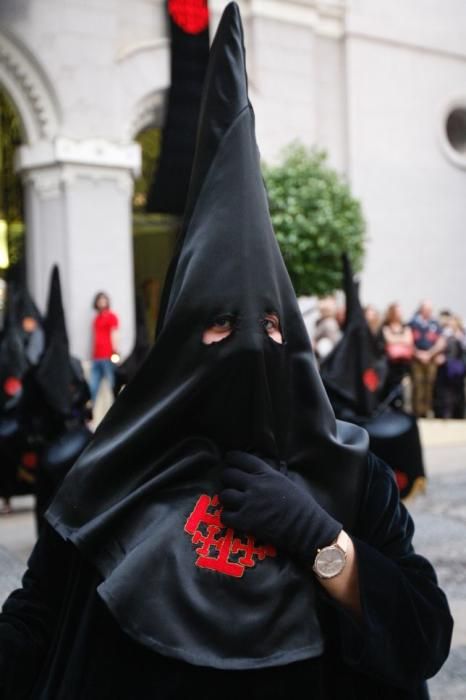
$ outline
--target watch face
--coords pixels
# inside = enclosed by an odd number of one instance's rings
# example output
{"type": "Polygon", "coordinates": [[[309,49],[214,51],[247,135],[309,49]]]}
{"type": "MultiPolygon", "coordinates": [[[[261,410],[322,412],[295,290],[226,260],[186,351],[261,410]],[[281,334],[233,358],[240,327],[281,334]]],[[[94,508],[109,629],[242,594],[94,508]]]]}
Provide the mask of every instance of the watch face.
{"type": "Polygon", "coordinates": [[[317,554],[314,567],[317,574],[323,578],[330,578],[339,574],[345,566],[346,558],[345,554],[341,548],[333,545],[323,549],[317,554]]]}

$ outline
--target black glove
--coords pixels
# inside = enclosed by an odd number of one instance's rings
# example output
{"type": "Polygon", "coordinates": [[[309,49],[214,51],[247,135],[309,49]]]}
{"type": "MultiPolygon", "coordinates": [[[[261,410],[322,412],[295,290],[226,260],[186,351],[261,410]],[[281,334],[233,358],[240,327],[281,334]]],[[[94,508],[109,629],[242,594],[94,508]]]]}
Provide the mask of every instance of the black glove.
{"type": "Polygon", "coordinates": [[[262,459],[244,452],[237,451],[226,454],[227,465],[221,474],[224,488],[219,495],[223,509],[221,518],[224,525],[254,536],[262,542],[274,545],[280,550],[285,551],[307,564],[313,564],[318,549],[331,544],[342,530],[342,526],[317,503],[310,493],[303,490],[288,477],[267,464],[262,459]]]}

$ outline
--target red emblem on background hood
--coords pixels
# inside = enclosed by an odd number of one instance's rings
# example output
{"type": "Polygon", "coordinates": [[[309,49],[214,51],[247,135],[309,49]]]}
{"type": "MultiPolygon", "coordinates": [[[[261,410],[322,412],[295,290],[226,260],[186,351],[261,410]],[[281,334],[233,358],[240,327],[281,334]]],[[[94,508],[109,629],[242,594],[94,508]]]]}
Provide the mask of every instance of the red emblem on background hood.
{"type": "Polygon", "coordinates": [[[406,473],[399,470],[395,470],[395,477],[399,490],[402,491],[408,486],[409,482],[409,481],[408,477],[406,473]]]}
{"type": "Polygon", "coordinates": [[[380,383],[379,376],[373,368],[369,368],[364,371],[363,376],[363,382],[365,386],[371,393],[375,392],[378,388],[380,383]]]}
{"type": "Polygon", "coordinates": [[[38,460],[37,452],[29,451],[22,454],[21,462],[22,466],[29,469],[33,469],[37,468],[38,460]]]}
{"type": "Polygon", "coordinates": [[[209,12],[207,4],[207,0],[168,0],[168,12],[174,23],[185,32],[189,34],[197,34],[203,31],[208,27],[209,21],[209,12]]]}
{"type": "Polygon", "coordinates": [[[10,396],[14,396],[21,391],[22,387],[22,383],[17,377],[11,376],[6,378],[3,385],[3,389],[6,395],[10,396]]]}
{"type": "Polygon", "coordinates": [[[264,560],[266,556],[276,557],[276,549],[270,545],[257,546],[252,536],[238,537],[232,528],[227,528],[221,521],[221,511],[218,496],[201,495],[198,500],[193,511],[187,520],[184,529],[192,538],[192,542],[196,547],[197,560],[196,566],[216,571],[237,578],[242,577],[246,568],[255,567],[257,560],[264,560]]]}

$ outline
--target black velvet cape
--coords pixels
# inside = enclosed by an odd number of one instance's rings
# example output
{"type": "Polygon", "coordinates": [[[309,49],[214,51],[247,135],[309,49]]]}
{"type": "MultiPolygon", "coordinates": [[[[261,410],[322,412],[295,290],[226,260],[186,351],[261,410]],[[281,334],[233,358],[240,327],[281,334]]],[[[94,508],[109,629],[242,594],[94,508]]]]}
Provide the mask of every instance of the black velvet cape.
{"type": "Polygon", "coordinates": [[[210,669],[163,657],[132,640],[122,632],[95,591],[100,579],[95,570],[70,543],[66,543],[48,526],[31,556],[22,588],[9,597],[0,616],[0,700],[185,700],[189,697],[201,697],[205,700],[242,698],[276,700],[302,697],[302,688],[308,689],[304,697],[314,700],[420,700],[428,697],[423,680],[435,674],[447,656],[451,639],[452,622],[445,596],[437,586],[435,574],[430,564],[412,549],[413,522],[399,499],[391,470],[382,462],[370,454],[367,466],[367,483],[359,519],[352,533],[357,552],[363,613],[360,623],[321,589],[319,596],[319,613],[325,634],[325,651],[322,657],[278,667],[246,671],[234,671],[210,669]]]}

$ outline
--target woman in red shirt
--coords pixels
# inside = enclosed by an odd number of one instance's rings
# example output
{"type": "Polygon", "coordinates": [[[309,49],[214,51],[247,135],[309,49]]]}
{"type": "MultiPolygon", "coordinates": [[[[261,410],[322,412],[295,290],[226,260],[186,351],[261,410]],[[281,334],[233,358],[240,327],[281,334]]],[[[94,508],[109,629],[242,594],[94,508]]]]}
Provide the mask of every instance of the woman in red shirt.
{"type": "Polygon", "coordinates": [[[117,345],[116,332],[119,325],[118,317],[110,309],[110,300],[107,294],[103,292],[99,292],[95,297],[93,306],[97,313],[93,322],[93,341],[92,364],[90,380],[91,401],[95,403],[96,397],[102,380],[105,376],[113,391],[115,381],[114,370],[114,364],[111,358],[117,353],[116,349],[117,345]]]}

